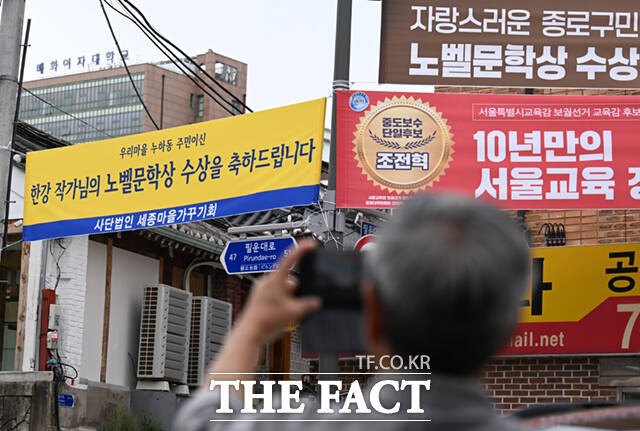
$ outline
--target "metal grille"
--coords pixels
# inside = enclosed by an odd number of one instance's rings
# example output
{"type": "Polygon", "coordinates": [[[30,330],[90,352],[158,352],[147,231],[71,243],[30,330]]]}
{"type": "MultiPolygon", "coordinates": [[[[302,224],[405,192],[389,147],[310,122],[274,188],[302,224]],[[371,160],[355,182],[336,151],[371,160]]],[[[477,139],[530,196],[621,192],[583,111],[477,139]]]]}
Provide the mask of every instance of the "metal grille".
{"type": "Polygon", "coordinates": [[[155,355],[154,346],[155,348],[156,318],[156,313],[158,301],[158,286],[144,288],[144,295],[142,311],[139,348],[138,367],[138,376],[143,375],[152,376],[154,363],[153,359],[155,355]]]}
{"type": "Polygon", "coordinates": [[[185,384],[187,375],[187,361],[189,341],[191,310],[191,294],[187,292],[165,285],[145,286],[141,323],[138,362],[138,378],[145,379],[160,379],[185,384]]]}
{"type": "Polygon", "coordinates": [[[199,357],[198,352],[201,346],[200,339],[201,333],[200,329],[202,320],[202,315],[203,307],[206,306],[205,298],[201,297],[194,297],[192,303],[191,326],[188,371],[188,378],[187,380],[189,385],[198,385],[199,366],[199,357]]]}
{"type": "Polygon", "coordinates": [[[191,336],[189,354],[189,371],[187,381],[189,385],[195,386],[201,383],[208,366],[222,348],[224,340],[231,327],[232,307],[230,303],[207,297],[193,297],[191,336]]]}

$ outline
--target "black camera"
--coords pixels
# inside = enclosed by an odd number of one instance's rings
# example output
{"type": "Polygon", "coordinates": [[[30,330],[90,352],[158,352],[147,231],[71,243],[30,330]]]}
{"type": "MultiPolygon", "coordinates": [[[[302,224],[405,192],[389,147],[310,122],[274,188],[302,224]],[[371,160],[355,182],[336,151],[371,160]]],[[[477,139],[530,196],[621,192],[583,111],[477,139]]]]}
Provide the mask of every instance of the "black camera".
{"type": "Polygon", "coordinates": [[[317,249],[304,256],[298,267],[299,287],[296,295],[303,296],[311,295],[321,297],[323,305],[321,310],[308,317],[301,323],[302,337],[302,351],[307,352],[356,354],[364,352],[362,303],[361,296],[361,285],[363,278],[363,254],[358,252],[340,252],[333,250],[317,249]]]}

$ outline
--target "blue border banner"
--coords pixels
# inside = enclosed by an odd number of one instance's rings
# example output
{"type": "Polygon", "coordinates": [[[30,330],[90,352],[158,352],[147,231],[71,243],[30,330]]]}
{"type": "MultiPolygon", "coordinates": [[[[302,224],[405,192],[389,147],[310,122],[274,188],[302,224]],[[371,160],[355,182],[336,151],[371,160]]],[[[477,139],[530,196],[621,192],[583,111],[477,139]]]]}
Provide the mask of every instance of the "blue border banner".
{"type": "Polygon", "coordinates": [[[261,192],[248,195],[190,205],[110,216],[65,220],[23,226],[23,241],[34,241],[42,239],[114,232],[128,230],[143,229],[181,223],[185,223],[214,218],[223,217],[284,207],[311,205],[318,203],[319,185],[304,186],[261,192]]]}

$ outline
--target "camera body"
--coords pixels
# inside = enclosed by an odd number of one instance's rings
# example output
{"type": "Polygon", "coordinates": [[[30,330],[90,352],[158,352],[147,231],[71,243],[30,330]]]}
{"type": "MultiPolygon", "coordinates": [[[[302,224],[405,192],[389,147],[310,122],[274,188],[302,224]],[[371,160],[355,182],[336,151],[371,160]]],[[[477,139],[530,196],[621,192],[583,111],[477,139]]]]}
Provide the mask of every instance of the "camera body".
{"type": "Polygon", "coordinates": [[[363,321],[361,286],[363,278],[363,254],[355,251],[341,252],[333,250],[317,249],[304,256],[298,267],[298,275],[300,282],[296,295],[303,296],[313,295],[321,298],[323,305],[321,310],[308,317],[301,323],[302,337],[302,350],[306,352],[355,354],[364,352],[363,321]]]}
{"type": "Polygon", "coordinates": [[[322,299],[324,309],[334,309],[357,310],[362,308],[360,288],[363,276],[362,254],[354,251],[348,252],[321,249],[312,251],[303,257],[299,266],[300,285],[297,292],[298,296],[316,296],[322,299]]]}

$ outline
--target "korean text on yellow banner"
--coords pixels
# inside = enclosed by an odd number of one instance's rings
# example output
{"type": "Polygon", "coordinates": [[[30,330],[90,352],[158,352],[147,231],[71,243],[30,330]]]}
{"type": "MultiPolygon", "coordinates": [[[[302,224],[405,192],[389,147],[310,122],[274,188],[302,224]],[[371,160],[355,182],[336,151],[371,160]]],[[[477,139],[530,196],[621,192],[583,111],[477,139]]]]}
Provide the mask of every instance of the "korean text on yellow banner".
{"type": "Polygon", "coordinates": [[[502,355],[596,354],[627,354],[640,352],[640,333],[638,319],[640,315],[639,269],[637,256],[640,252],[640,243],[538,248],[532,248],[531,287],[522,302],[520,324],[500,353],[502,355]]]}
{"type": "Polygon", "coordinates": [[[124,137],[31,153],[27,154],[23,240],[28,241],[67,236],[103,233],[175,224],[283,207],[313,204],[318,201],[324,128],[325,98],[260,112],[124,137]]]}

